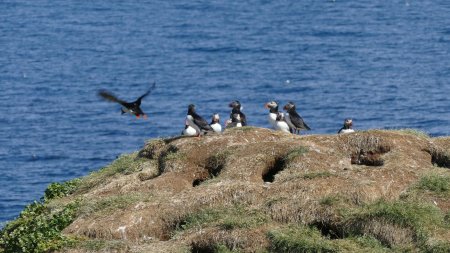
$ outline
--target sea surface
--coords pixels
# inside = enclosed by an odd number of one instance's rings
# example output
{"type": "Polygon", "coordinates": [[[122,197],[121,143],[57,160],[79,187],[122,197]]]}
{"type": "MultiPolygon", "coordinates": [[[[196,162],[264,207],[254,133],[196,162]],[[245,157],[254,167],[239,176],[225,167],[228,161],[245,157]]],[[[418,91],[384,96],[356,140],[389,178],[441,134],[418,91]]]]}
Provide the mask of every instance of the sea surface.
{"type": "Polygon", "coordinates": [[[271,1],[260,0],[238,1],[94,0],[90,1],[68,0],[62,1],[40,0],[0,0],[0,225],[15,218],[28,203],[40,199],[49,183],[65,181],[86,175],[107,165],[121,154],[139,150],[149,138],[178,135],[182,131],[188,104],[195,103],[199,114],[208,119],[216,111],[222,116],[222,123],[229,115],[228,103],[236,99],[242,102],[250,126],[269,127],[264,103],[274,99],[282,106],[289,101],[294,101],[300,113],[313,130],[306,134],[335,134],[346,118],[351,117],[357,130],[415,128],[436,136],[450,135],[450,0],[343,1],[339,0],[271,1]],[[107,89],[128,102],[144,94],[154,81],[157,88],[143,100],[142,108],[150,117],[146,120],[120,114],[120,106],[100,99],[97,95],[98,89],[107,89]]]}

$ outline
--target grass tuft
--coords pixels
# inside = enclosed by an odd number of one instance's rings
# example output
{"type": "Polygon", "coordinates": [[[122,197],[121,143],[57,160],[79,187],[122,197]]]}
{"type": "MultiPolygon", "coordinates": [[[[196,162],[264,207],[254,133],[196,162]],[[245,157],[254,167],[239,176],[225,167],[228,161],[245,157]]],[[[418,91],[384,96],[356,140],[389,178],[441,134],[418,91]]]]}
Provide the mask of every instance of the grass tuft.
{"type": "Polygon", "coordinates": [[[432,175],[427,175],[421,178],[419,182],[418,183],[417,188],[421,190],[426,190],[434,192],[440,195],[446,195],[446,196],[450,195],[450,176],[446,175],[430,174],[432,175]]]}
{"type": "Polygon", "coordinates": [[[285,161],[292,161],[293,159],[306,153],[309,151],[308,147],[301,146],[290,150],[288,152],[283,158],[285,161]]]}
{"type": "Polygon", "coordinates": [[[340,199],[339,196],[335,196],[331,195],[330,196],[326,196],[322,198],[319,200],[319,204],[326,206],[332,206],[337,203],[340,199]]]}
{"type": "Polygon", "coordinates": [[[337,252],[330,241],[325,238],[321,236],[321,232],[317,229],[303,226],[288,226],[290,227],[272,230],[268,232],[268,238],[270,242],[270,250],[276,252],[337,252]]]}
{"type": "Polygon", "coordinates": [[[126,175],[134,173],[142,170],[144,162],[146,161],[146,159],[137,157],[137,152],[125,155],[122,155],[111,164],[97,171],[92,172],[91,174],[85,177],[81,178],[77,185],[75,192],[85,192],[94,187],[100,184],[104,183],[107,178],[114,176],[118,174],[126,175]]]}
{"type": "Polygon", "coordinates": [[[420,137],[425,138],[430,138],[430,135],[427,133],[421,130],[408,128],[404,128],[406,129],[401,129],[395,130],[402,133],[403,133],[420,137]]]}
{"type": "Polygon", "coordinates": [[[334,176],[335,175],[327,171],[323,171],[325,172],[317,172],[307,173],[303,175],[302,176],[303,179],[312,180],[310,179],[321,178],[326,178],[334,176]]]}
{"type": "Polygon", "coordinates": [[[418,246],[423,246],[427,239],[430,231],[434,230],[438,227],[444,227],[444,216],[438,208],[432,205],[412,202],[399,201],[395,202],[388,202],[380,200],[371,204],[362,207],[347,215],[346,222],[346,227],[347,233],[359,235],[366,234],[371,234],[388,246],[393,246],[402,240],[400,230],[405,229],[412,232],[414,241],[418,246]],[[374,222],[379,224],[379,228],[374,228],[374,222]]]}
{"type": "Polygon", "coordinates": [[[237,206],[233,207],[217,209],[203,209],[198,212],[191,214],[184,218],[178,227],[178,230],[186,230],[194,228],[217,227],[223,230],[231,230],[241,228],[253,228],[262,225],[267,221],[267,217],[262,213],[258,211],[252,210],[247,210],[242,207],[237,206]]]}

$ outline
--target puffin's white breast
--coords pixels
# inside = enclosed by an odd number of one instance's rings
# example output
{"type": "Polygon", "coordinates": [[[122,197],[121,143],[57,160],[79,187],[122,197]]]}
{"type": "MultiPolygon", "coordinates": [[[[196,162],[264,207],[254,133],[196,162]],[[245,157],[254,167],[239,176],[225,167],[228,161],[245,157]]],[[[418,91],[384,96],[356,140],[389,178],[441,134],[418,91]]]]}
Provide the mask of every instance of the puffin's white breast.
{"type": "Polygon", "coordinates": [[[273,113],[269,113],[268,119],[270,124],[275,128],[276,128],[276,122],[277,114],[273,113]]]}
{"type": "Polygon", "coordinates": [[[216,123],[209,125],[213,128],[214,132],[219,133],[222,131],[222,128],[220,124],[219,123],[216,123]]]}

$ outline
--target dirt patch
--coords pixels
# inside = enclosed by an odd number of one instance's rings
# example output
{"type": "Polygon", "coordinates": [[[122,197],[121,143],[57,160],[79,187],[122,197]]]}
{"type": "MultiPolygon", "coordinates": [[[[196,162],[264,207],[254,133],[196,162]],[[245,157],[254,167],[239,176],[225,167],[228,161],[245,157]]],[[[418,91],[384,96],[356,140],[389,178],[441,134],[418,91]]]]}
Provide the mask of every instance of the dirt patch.
{"type": "Polygon", "coordinates": [[[351,164],[371,166],[383,166],[385,161],[381,156],[387,153],[391,150],[391,145],[387,143],[384,139],[376,136],[366,135],[353,135],[353,137],[348,139],[348,143],[353,151],[351,154],[351,164]]]}
{"type": "Polygon", "coordinates": [[[436,166],[444,168],[450,169],[450,153],[449,153],[441,148],[437,147],[432,147],[428,152],[430,153],[431,157],[431,163],[436,166]]]}

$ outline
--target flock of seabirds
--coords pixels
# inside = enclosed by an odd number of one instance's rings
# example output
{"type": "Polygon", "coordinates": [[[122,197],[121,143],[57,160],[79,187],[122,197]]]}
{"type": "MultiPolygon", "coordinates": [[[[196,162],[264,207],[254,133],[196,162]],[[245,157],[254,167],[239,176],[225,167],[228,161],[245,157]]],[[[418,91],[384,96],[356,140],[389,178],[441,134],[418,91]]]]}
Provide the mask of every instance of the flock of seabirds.
{"type": "MultiPolygon", "coordinates": [[[[274,101],[270,101],[264,105],[269,111],[269,121],[273,128],[276,130],[299,135],[301,130],[311,130],[309,126],[305,123],[303,119],[297,112],[294,102],[288,102],[283,108],[287,113],[280,112],[278,103],[274,101]]],[[[209,123],[196,112],[196,108],[194,104],[189,104],[187,114],[185,121],[185,127],[181,134],[187,136],[199,136],[210,133],[221,133],[222,131],[219,114],[213,114],[211,122],[209,123]]],[[[121,111],[122,114],[128,113],[137,117],[138,118],[147,118],[147,116],[140,107],[142,99],[148,95],[155,88],[156,84],[154,82],[152,86],[148,91],[133,102],[127,102],[118,98],[111,93],[105,90],[99,91],[98,95],[109,101],[118,103],[122,106],[121,111]]],[[[230,128],[247,126],[246,115],[241,111],[242,107],[240,102],[236,100],[230,103],[229,106],[232,110],[230,114],[230,118],[225,121],[225,128],[230,128]]],[[[343,126],[338,132],[339,134],[344,133],[349,133],[354,132],[352,125],[352,119],[346,118],[343,126]]]]}

